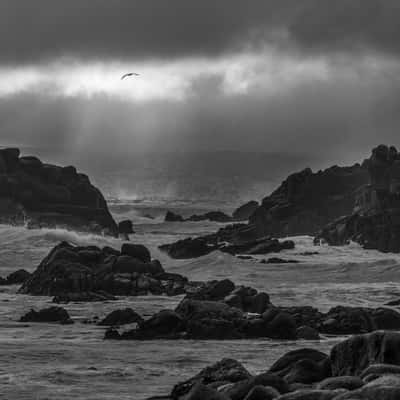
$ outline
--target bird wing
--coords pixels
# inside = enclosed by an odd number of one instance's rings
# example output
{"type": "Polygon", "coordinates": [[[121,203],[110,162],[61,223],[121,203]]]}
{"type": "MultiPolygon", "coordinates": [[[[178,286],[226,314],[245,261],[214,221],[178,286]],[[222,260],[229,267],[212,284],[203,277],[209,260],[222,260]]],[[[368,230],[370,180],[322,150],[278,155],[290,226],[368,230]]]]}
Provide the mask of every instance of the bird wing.
{"type": "Polygon", "coordinates": [[[137,73],[128,73],[124,74],[121,78],[121,80],[122,80],[127,77],[132,76],[139,76],[139,74],[137,73]]]}

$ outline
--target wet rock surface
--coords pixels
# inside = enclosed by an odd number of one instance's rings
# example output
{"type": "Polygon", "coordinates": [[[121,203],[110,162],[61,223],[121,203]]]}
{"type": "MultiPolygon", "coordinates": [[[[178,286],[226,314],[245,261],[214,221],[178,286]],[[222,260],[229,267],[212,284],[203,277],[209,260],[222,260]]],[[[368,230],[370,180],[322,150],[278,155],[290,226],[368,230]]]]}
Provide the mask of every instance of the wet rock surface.
{"type": "Polygon", "coordinates": [[[224,359],[201,370],[198,374],[183,382],[175,385],[169,395],[161,398],[179,400],[192,398],[206,400],[218,399],[229,400],[264,400],[268,399],[289,400],[351,400],[393,400],[399,398],[400,382],[400,367],[398,358],[400,342],[400,334],[391,332],[377,331],[369,334],[353,336],[333,347],[330,354],[307,348],[291,351],[285,354],[272,365],[268,371],[257,375],[250,374],[242,364],[232,359],[224,359]],[[383,360],[387,364],[378,364],[383,360]]]}
{"type": "Polygon", "coordinates": [[[72,324],[73,322],[68,313],[64,308],[60,307],[54,306],[37,311],[31,310],[20,318],[20,322],[36,322],[51,323],[72,324]]]}
{"type": "Polygon", "coordinates": [[[36,295],[55,296],[55,302],[81,301],[93,301],[110,300],[115,296],[154,294],[176,295],[185,293],[189,284],[187,278],[177,274],[166,273],[160,263],[156,260],[151,260],[150,253],[146,247],[136,244],[123,244],[121,251],[108,247],[101,248],[94,246],[75,246],[66,242],[62,242],[53,248],[50,252],[20,289],[20,293],[36,295]]]}
{"type": "Polygon", "coordinates": [[[118,228],[109,211],[105,200],[101,192],[91,184],[89,178],[84,174],[80,173],[72,166],[62,167],[44,163],[35,157],[20,157],[19,149],[14,148],[0,149],[0,222],[17,225],[28,225],[28,227],[61,227],[86,232],[103,233],[115,236],[118,234],[118,228]]]}

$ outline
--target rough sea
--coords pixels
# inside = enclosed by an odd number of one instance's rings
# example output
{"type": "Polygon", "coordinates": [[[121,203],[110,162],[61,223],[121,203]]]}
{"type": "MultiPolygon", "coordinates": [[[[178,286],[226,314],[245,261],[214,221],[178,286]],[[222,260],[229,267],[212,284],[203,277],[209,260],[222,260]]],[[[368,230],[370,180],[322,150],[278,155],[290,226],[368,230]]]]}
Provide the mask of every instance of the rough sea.
{"type": "MultiPolygon", "coordinates": [[[[0,294],[0,399],[31,400],[143,400],[150,396],[168,394],[174,384],[191,376],[207,365],[228,356],[242,362],[252,372],[264,371],[280,356],[290,350],[306,346],[326,351],[342,338],[325,338],[314,342],[263,340],[220,341],[103,341],[104,329],[84,320],[105,316],[109,311],[124,307],[131,307],[146,318],[158,310],[175,307],[182,298],[154,296],[122,298],[115,302],[93,303],[69,303],[65,307],[76,323],[69,325],[18,323],[19,317],[31,308],[39,309],[51,305],[51,298],[17,295],[17,287],[2,287],[0,294]]],[[[313,246],[312,237],[295,237],[296,248],[276,255],[282,258],[300,260],[298,264],[267,265],[254,260],[242,260],[229,255],[216,252],[194,260],[173,260],[158,250],[157,246],[183,238],[212,232],[223,225],[206,222],[164,223],[163,218],[167,209],[187,215],[212,209],[233,210],[218,203],[206,201],[199,202],[171,199],[115,199],[110,199],[110,209],[117,221],[127,218],[133,219],[136,233],[130,237],[133,242],[148,246],[154,258],[158,258],[166,270],[183,274],[194,280],[205,280],[229,278],[238,284],[249,285],[268,292],[275,305],[312,305],[324,310],[336,305],[379,306],[390,300],[400,297],[400,255],[362,250],[356,243],[343,247],[313,246]],[[319,252],[313,255],[300,255],[305,252],[319,252]]],[[[0,226],[0,275],[4,276],[21,267],[32,272],[53,246],[63,240],[82,245],[108,245],[120,248],[121,240],[54,229],[29,230],[23,227],[0,226]]]]}

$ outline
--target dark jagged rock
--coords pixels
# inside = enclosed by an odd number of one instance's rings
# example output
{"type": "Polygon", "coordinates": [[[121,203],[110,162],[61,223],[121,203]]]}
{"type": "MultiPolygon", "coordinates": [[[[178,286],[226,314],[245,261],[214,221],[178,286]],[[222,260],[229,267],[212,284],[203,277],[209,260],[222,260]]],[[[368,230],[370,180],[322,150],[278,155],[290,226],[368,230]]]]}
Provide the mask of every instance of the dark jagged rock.
{"type": "Polygon", "coordinates": [[[208,245],[207,241],[201,238],[189,238],[181,240],[174,243],[159,246],[160,250],[167,252],[170,257],[177,259],[184,259],[195,258],[203,256],[208,254],[217,249],[217,247],[212,245],[208,245]]]}
{"type": "Polygon", "coordinates": [[[198,383],[208,385],[218,382],[225,383],[235,383],[247,379],[251,377],[250,373],[244,368],[242,364],[235,360],[226,358],[214,364],[205,368],[192,378],[184,382],[178,384],[173,388],[171,396],[174,400],[186,394],[198,383]]]}
{"type": "Polygon", "coordinates": [[[145,246],[138,244],[124,243],[121,248],[121,255],[124,255],[135,258],[145,263],[147,263],[151,261],[151,256],[149,251],[145,246]]]}
{"type": "Polygon", "coordinates": [[[329,222],[343,215],[349,214],[353,208],[354,202],[354,191],[368,181],[368,173],[365,167],[358,164],[351,167],[340,167],[336,166],[314,173],[309,168],[289,176],[271,195],[264,198],[260,207],[254,212],[249,221],[256,229],[258,236],[272,235],[276,236],[308,234],[313,235],[329,222]]]}
{"type": "Polygon", "coordinates": [[[134,234],[133,224],[131,220],[123,220],[118,223],[118,233],[125,236],[127,235],[134,234]]]}
{"type": "Polygon", "coordinates": [[[115,310],[110,313],[103,319],[97,325],[108,326],[117,326],[127,324],[137,323],[141,323],[144,321],[142,317],[131,308],[124,308],[126,309],[115,310]]]}
{"type": "Polygon", "coordinates": [[[42,322],[55,323],[68,324],[72,324],[73,322],[68,313],[64,308],[60,307],[53,306],[48,308],[39,311],[31,310],[26,314],[20,318],[20,322],[42,322]]]}
{"type": "Polygon", "coordinates": [[[360,244],[367,249],[375,249],[385,252],[400,252],[400,155],[394,147],[381,145],[373,149],[371,157],[365,163],[369,173],[369,184],[360,187],[356,194],[354,210],[343,215],[348,215],[335,220],[321,230],[316,239],[318,241],[322,239],[332,245],[342,245],[354,241],[360,244]]]}
{"type": "Polygon", "coordinates": [[[256,201],[249,201],[249,202],[237,208],[232,214],[232,218],[237,221],[247,221],[256,210],[259,206],[259,203],[256,201]]]}
{"type": "Polygon", "coordinates": [[[184,218],[180,215],[176,214],[171,211],[167,211],[166,215],[165,216],[165,222],[183,222],[184,220],[184,218]]]}
{"type": "Polygon", "coordinates": [[[174,243],[159,246],[160,250],[167,252],[170,257],[178,259],[185,259],[194,258],[206,255],[216,250],[233,255],[241,254],[254,255],[260,255],[277,252],[284,250],[294,249],[295,245],[294,242],[290,240],[281,241],[267,237],[248,241],[238,241],[227,232],[235,233],[231,226],[223,228],[214,234],[196,238],[189,238],[178,241],[174,243]]]}
{"type": "Polygon", "coordinates": [[[354,375],[359,375],[368,367],[373,364],[381,363],[400,365],[400,333],[396,332],[378,331],[367,334],[354,336],[340,343],[333,347],[330,357],[331,361],[333,376],[354,375]]]}
{"type": "Polygon", "coordinates": [[[114,295],[127,295],[160,294],[174,295],[185,293],[189,281],[180,275],[165,273],[160,263],[156,260],[150,261],[150,252],[142,245],[124,244],[122,248],[123,254],[116,250],[108,247],[101,249],[95,246],[81,247],[72,245],[66,242],[62,242],[51,250],[47,257],[43,260],[29,279],[20,287],[20,293],[36,295],[57,296],[58,301],[68,300],[81,301],[85,298],[94,301],[105,296],[114,295]]]}
{"type": "Polygon", "coordinates": [[[168,210],[165,217],[165,222],[181,222],[188,221],[195,222],[206,221],[210,221],[224,223],[232,221],[232,217],[220,211],[212,211],[202,214],[198,215],[196,214],[191,216],[187,218],[184,218],[180,215],[174,213],[168,210]]]}
{"type": "Polygon", "coordinates": [[[61,167],[43,163],[35,157],[19,157],[19,149],[0,149],[0,222],[4,223],[22,225],[28,223],[28,227],[63,227],[86,232],[103,233],[116,236],[118,232],[117,226],[108,209],[105,199],[99,190],[91,184],[87,176],[77,172],[74,167],[61,167]]]}
{"type": "Polygon", "coordinates": [[[223,223],[230,222],[232,221],[232,217],[220,211],[212,211],[204,214],[198,215],[193,215],[186,219],[186,221],[203,221],[208,220],[210,221],[223,223]]]}
{"type": "Polygon", "coordinates": [[[23,269],[20,269],[8,275],[6,279],[2,278],[0,282],[0,285],[10,285],[21,284],[25,282],[31,275],[29,272],[23,269]]]}

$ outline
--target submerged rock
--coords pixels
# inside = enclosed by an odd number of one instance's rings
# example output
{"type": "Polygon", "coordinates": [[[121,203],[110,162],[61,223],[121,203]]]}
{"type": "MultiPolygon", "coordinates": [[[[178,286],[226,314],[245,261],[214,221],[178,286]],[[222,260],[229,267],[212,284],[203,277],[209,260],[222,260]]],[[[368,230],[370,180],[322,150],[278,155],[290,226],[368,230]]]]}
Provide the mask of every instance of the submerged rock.
{"type": "Polygon", "coordinates": [[[73,322],[68,313],[64,308],[60,307],[53,306],[48,308],[40,310],[41,311],[36,311],[32,309],[26,314],[20,318],[20,322],[42,322],[55,323],[68,324],[72,324],[73,322]]]}

